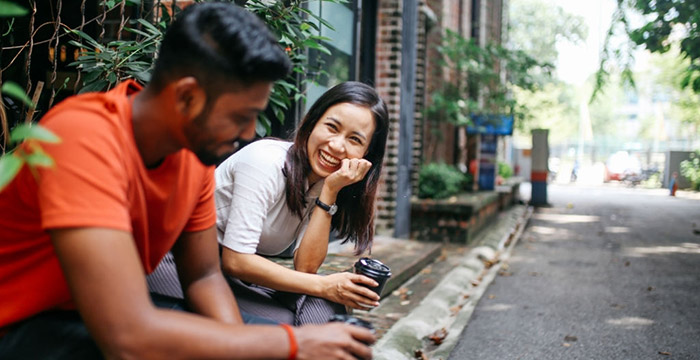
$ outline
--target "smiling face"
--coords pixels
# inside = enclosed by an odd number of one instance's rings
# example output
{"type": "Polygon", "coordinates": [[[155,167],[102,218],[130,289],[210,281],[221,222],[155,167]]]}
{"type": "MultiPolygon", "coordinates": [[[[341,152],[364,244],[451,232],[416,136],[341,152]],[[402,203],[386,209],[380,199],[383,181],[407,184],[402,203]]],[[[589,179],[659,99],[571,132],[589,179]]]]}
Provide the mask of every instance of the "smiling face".
{"type": "Polygon", "coordinates": [[[311,169],[309,176],[309,183],[314,183],[319,180],[326,177],[340,168],[342,159],[364,158],[375,130],[375,123],[372,113],[369,108],[349,103],[341,103],[329,107],[315,125],[307,141],[307,152],[311,169]]]}
{"type": "Polygon", "coordinates": [[[190,149],[196,154],[200,161],[206,165],[215,165],[222,159],[232,153],[235,149],[235,143],[239,140],[252,140],[255,135],[255,127],[258,114],[266,108],[272,84],[268,82],[260,82],[240,90],[222,93],[205,108],[185,129],[185,135],[188,140],[190,149]]]}

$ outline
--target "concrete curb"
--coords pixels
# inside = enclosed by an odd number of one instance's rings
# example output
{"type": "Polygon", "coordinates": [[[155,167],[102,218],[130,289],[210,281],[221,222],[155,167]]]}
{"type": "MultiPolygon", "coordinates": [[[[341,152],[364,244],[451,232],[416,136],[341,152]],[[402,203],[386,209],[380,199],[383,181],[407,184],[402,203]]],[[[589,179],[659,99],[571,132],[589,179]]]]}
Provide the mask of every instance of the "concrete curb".
{"type": "Polygon", "coordinates": [[[532,213],[532,208],[527,207],[519,214],[514,226],[501,236],[486,236],[479,245],[464,255],[459,265],[446,274],[437,286],[421,301],[420,305],[396,323],[373,347],[374,359],[384,360],[415,359],[417,350],[430,359],[446,359],[456,344],[462,331],[467,324],[479,300],[499,271],[500,266],[492,266],[507,259],[526,226],[532,213]],[[442,341],[437,344],[428,337],[446,330],[446,336],[438,336],[442,341]]]}

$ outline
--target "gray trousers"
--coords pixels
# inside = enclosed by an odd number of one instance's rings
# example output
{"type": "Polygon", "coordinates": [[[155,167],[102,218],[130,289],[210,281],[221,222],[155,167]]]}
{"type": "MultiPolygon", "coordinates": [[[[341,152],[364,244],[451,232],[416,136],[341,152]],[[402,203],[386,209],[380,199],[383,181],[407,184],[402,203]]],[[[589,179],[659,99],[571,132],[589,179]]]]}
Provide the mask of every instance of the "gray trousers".
{"type": "MultiPolygon", "coordinates": [[[[238,279],[227,277],[228,282],[232,289],[240,310],[248,314],[277,322],[290,324],[296,326],[307,324],[319,324],[326,323],[335,314],[346,314],[345,306],[321,298],[300,294],[278,291],[265,287],[244,282],[238,279]]],[[[156,293],[178,298],[184,298],[172,255],[168,253],[153,273],[147,277],[149,291],[156,293]]]]}

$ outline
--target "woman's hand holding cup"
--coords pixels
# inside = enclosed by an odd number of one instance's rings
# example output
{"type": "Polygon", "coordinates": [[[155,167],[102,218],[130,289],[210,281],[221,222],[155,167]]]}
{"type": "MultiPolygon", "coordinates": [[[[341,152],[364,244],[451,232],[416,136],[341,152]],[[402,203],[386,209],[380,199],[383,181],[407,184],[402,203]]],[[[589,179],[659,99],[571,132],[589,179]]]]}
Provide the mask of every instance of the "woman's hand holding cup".
{"type": "Polygon", "coordinates": [[[369,307],[375,307],[379,305],[379,296],[367,287],[378,287],[377,282],[366,276],[358,274],[343,272],[319,277],[321,282],[321,297],[334,302],[356,309],[365,309],[369,307]]]}

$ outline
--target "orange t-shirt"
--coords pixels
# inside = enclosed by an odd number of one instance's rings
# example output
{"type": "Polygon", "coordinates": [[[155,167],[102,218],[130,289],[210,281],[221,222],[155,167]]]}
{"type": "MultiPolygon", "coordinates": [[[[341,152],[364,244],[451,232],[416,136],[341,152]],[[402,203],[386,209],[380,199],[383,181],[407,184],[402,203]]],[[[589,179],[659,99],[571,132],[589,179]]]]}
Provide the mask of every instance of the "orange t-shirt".
{"type": "Polygon", "coordinates": [[[26,166],[0,194],[0,332],[9,325],[46,310],[73,307],[69,290],[46,229],[74,227],[101,227],[131,232],[146,273],[152,272],[183,231],[199,231],[215,226],[216,216],[213,194],[214,186],[213,167],[203,166],[192,152],[184,149],[170,155],[155,169],[145,169],[134,140],[129,96],[142,89],[135,82],[127,81],[107,93],[93,93],[72,97],[59,104],[44,116],[40,123],[62,139],[60,144],[42,144],[43,148],[55,161],[55,167],[40,170],[36,179],[26,166]]]}

